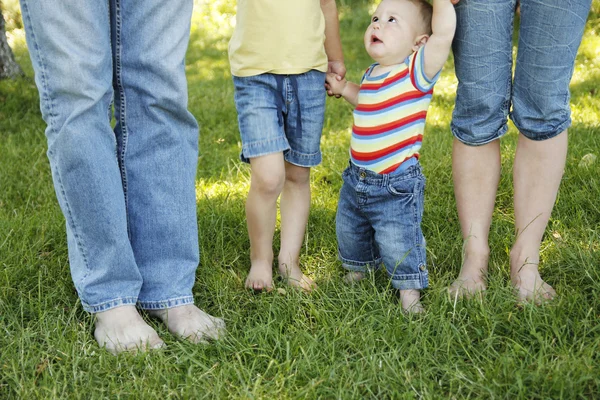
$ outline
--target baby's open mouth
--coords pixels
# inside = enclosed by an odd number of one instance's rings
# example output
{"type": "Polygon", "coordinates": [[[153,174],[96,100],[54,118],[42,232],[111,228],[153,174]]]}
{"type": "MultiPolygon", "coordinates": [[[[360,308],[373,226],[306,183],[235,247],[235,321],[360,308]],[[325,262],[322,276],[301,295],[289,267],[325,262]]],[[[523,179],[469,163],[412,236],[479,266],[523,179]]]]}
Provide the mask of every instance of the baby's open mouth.
{"type": "Polygon", "coordinates": [[[382,42],[377,36],[373,35],[371,37],[371,43],[382,43],[382,42]]]}

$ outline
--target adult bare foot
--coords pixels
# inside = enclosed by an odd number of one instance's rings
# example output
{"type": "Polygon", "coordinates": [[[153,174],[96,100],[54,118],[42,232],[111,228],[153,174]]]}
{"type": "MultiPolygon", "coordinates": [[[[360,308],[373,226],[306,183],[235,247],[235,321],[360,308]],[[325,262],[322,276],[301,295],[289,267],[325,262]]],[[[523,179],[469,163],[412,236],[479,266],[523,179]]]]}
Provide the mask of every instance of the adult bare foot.
{"type": "Polygon", "coordinates": [[[225,334],[225,324],[222,319],[211,316],[192,304],[188,304],[181,306],[165,309],[147,311],[148,315],[162,320],[172,334],[193,343],[204,343],[209,339],[217,340],[225,334]]]}
{"type": "Polygon", "coordinates": [[[293,263],[283,262],[279,261],[279,270],[280,274],[284,280],[288,285],[293,287],[297,287],[305,291],[309,292],[315,289],[316,285],[312,279],[303,274],[297,263],[293,263]]]}
{"type": "Polygon", "coordinates": [[[516,260],[511,260],[511,282],[515,289],[519,301],[531,302],[538,304],[554,299],[557,295],[554,289],[542,279],[539,273],[538,266],[539,261],[536,259],[531,261],[525,260],[516,260]]]}
{"type": "Polygon", "coordinates": [[[400,290],[400,297],[403,310],[408,313],[415,313],[415,314],[424,312],[425,310],[420,301],[420,290],[412,289],[406,290],[400,290]]]}
{"type": "Polygon", "coordinates": [[[344,283],[348,284],[352,284],[360,281],[364,279],[366,275],[362,272],[356,271],[349,271],[343,278],[344,283]]]}
{"type": "Polygon", "coordinates": [[[121,352],[128,351],[133,352],[159,348],[165,345],[154,329],[147,324],[139,314],[134,306],[129,305],[114,308],[101,312],[95,314],[96,320],[94,336],[100,346],[105,348],[110,352],[115,355],[121,352]]]}
{"type": "Polygon", "coordinates": [[[486,290],[486,285],[485,278],[488,268],[488,253],[483,252],[485,254],[473,255],[465,254],[464,262],[458,277],[448,288],[449,294],[453,297],[464,297],[468,298],[481,293],[486,290]]]}
{"type": "Polygon", "coordinates": [[[269,292],[273,289],[272,270],[272,266],[270,263],[262,262],[252,262],[249,274],[245,282],[245,287],[257,291],[265,291],[269,292]]]}

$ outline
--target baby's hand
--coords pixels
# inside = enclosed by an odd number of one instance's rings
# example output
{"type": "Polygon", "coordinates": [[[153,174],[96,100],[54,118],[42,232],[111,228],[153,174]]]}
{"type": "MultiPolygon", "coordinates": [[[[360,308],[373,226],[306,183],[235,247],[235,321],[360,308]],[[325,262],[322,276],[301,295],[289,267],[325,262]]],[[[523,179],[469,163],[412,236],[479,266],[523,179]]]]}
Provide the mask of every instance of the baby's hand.
{"type": "Polygon", "coordinates": [[[326,80],[325,87],[329,96],[334,96],[337,98],[341,97],[345,87],[347,83],[346,79],[334,73],[328,73],[326,76],[326,80]]]}

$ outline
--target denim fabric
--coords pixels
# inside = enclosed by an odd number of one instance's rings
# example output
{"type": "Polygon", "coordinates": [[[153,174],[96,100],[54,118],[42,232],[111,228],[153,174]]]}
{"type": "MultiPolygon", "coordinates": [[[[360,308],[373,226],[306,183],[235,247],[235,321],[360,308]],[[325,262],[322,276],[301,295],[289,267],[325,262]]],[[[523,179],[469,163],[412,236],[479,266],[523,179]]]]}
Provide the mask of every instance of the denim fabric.
{"type": "Polygon", "coordinates": [[[364,272],[368,269],[378,269],[383,263],[394,287],[401,290],[412,289],[421,289],[428,286],[428,272],[426,268],[426,258],[425,241],[421,228],[424,199],[425,178],[415,158],[412,165],[405,169],[389,174],[379,174],[352,164],[343,172],[343,184],[340,193],[336,218],[336,229],[340,261],[347,270],[364,272]]]}
{"type": "Polygon", "coordinates": [[[235,89],[235,100],[238,116],[238,121],[242,142],[241,160],[246,163],[252,158],[274,153],[283,152],[285,160],[292,164],[304,167],[312,167],[318,165],[322,159],[320,148],[320,142],[324,118],[326,93],[324,88],[325,74],[319,71],[312,70],[302,74],[285,75],[264,74],[246,77],[233,77],[235,89]]]}
{"type": "Polygon", "coordinates": [[[193,302],[192,289],[199,257],[195,194],[195,175],[197,163],[198,128],[195,119],[187,110],[187,85],[184,67],[184,58],[189,37],[192,0],[127,2],[122,0],[87,2],[72,0],[53,2],[38,0],[20,0],[28,43],[40,96],[42,115],[47,125],[48,155],[58,200],[66,219],[71,274],[85,311],[98,312],[125,304],[137,304],[147,309],[164,308],[193,302]],[[111,104],[115,110],[116,127],[111,127],[111,104]]]}
{"type": "Polygon", "coordinates": [[[591,0],[522,0],[517,59],[513,81],[512,74],[512,42],[516,0],[461,0],[456,6],[457,28],[453,45],[456,72],[459,82],[451,129],[457,139],[468,145],[483,145],[501,137],[507,130],[507,119],[509,115],[521,133],[532,140],[546,140],[559,134],[570,126],[569,83],[573,72],[575,57],[580,44],[587,15],[591,4],[591,0]]]}

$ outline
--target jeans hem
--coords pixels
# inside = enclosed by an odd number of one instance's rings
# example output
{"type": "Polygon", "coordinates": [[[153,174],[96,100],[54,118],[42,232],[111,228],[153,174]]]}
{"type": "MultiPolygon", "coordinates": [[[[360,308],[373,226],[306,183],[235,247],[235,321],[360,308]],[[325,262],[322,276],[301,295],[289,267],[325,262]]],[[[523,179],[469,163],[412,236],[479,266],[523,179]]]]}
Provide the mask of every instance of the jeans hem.
{"type": "Polygon", "coordinates": [[[343,268],[349,271],[354,272],[365,272],[370,271],[377,270],[381,267],[382,263],[382,259],[380,258],[375,260],[369,261],[363,262],[365,261],[360,261],[350,260],[345,258],[338,254],[338,258],[342,263],[343,268]]]}
{"type": "Polygon", "coordinates": [[[414,289],[418,290],[423,289],[428,287],[428,274],[426,270],[417,274],[398,275],[390,279],[392,285],[395,289],[402,290],[407,290],[414,289]]]}
{"type": "Polygon", "coordinates": [[[122,306],[129,305],[135,305],[137,301],[137,297],[122,297],[100,303],[92,305],[82,301],[82,305],[84,310],[91,313],[96,313],[105,311],[122,306]]]}
{"type": "Polygon", "coordinates": [[[528,139],[534,141],[543,141],[554,138],[559,135],[571,126],[571,119],[569,118],[568,120],[562,123],[555,128],[550,132],[542,134],[524,130],[519,128],[516,123],[515,125],[521,134],[528,139]]]}
{"type": "Polygon", "coordinates": [[[309,168],[314,167],[320,164],[322,160],[322,155],[320,151],[316,153],[310,154],[306,154],[298,152],[292,149],[284,152],[284,159],[289,163],[297,166],[309,168]]]}
{"type": "Polygon", "coordinates": [[[242,146],[242,150],[239,157],[242,162],[246,163],[250,163],[250,159],[271,154],[283,152],[290,149],[289,144],[285,138],[281,137],[253,142],[242,146]]]}
{"type": "Polygon", "coordinates": [[[508,126],[505,125],[502,127],[492,135],[488,135],[485,139],[477,141],[473,140],[468,140],[461,135],[458,129],[454,127],[451,128],[451,131],[454,137],[462,143],[469,146],[476,147],[485,145],[499,139],[505,135],[508,131],[508,126]]]}
{"type": "Polygon", "coordinates": [[[188,296],[177,297],[165,300],[153,301],[138,301],[138,306],[142,309],[149,310],[153,310],[173,308],[185,305],[194,303],[194,299],[192,295],[188,296]]]}

